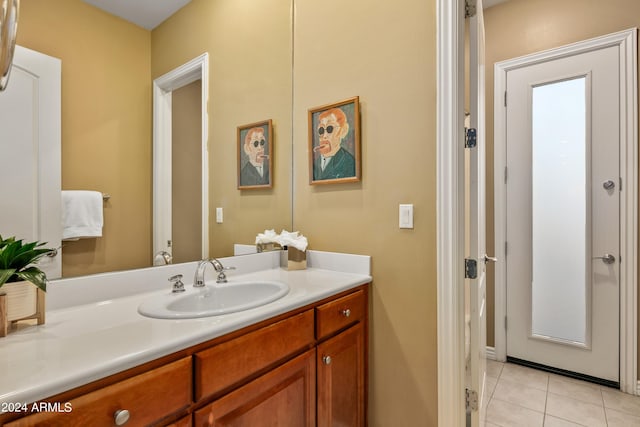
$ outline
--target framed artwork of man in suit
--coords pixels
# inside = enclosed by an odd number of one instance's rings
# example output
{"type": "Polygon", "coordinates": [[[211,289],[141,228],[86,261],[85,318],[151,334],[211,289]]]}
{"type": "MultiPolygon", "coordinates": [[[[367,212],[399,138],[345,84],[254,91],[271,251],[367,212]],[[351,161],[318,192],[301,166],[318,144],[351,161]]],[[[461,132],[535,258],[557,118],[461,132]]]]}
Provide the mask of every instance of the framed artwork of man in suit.
{"type": "Polygon", "coordinates": [[[309,130],[309,165],[310,185],[321,184],[351,182],[356,182],[361,180],[359,97],[354,97],[344,101],[315,108],[308,110],[309,130]]]}
{"type": "Polygon", "coordinates": [[[269,188],[273,186],[271,170],[273,165],[273,155],[272,138],[273,132],[271,119],[264,121],[237,127],[237,148],[238,170],[238,189],[246,189],[269,188]]]}

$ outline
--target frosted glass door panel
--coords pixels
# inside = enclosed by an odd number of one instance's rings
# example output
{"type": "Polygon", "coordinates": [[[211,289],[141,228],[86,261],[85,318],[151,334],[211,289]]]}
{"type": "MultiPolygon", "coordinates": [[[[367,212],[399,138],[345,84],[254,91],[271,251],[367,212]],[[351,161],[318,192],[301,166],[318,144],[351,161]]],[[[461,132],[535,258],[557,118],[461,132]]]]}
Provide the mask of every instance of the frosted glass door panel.
{"type": "Polygon", "coordinates": [[[587,247],[587,174],[588,154],[586,134],[586,78],[582,77],[533,87],[532,92],[532,314],[531,335],[587,346],[587,247]]]}

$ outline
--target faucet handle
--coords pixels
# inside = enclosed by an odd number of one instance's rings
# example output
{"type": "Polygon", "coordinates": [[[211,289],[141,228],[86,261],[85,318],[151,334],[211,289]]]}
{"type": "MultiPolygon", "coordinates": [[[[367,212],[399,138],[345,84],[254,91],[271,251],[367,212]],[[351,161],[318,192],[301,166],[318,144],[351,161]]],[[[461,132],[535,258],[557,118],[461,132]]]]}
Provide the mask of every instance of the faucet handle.
{"type": "Polygon", "coordinates": [[[183,276],[182,274],[178,274],[173,276],[168,279],[172,284],[172,293],[175,293],[184,292],[185,290],[183,282],[181,280],[183,276]]]}
{"type": "Polygon", "coordinates": [[[237,268],[233,266],[229,266],[231,267],[224,267],[220,270],[218,275],[217,278],[216,283],[220,284],[221,283],[227,283],[227,279],[226,276],[225,271],[231,270],[235,270],[237,268]]]}

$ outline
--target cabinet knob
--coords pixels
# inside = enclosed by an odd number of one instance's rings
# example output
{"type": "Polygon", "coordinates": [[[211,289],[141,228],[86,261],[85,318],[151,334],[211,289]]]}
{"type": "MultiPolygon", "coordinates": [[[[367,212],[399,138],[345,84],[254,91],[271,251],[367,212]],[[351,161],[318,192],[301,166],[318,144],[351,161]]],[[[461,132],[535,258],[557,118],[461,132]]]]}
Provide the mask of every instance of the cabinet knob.
{"type": "Polygon", "coordinates": [[[120,426],[124,425],[129,421],[130,415],[129,411],[125,409],[120,409],[122,410],[117,410],[114,414],[114,419],[115,425],[120,426]]]}
{"type": "Polygon", "coordinates": [[[343,316],[348,318],[349,316],[350,318],[351,313],[350,309],[345,309],[341,311],[343,316]]]}
{"type": "Polygon", "coordinates": [[[332,360],[330,356],[323,356],[322,360],[325,365],[330,365],[332,360]]]}

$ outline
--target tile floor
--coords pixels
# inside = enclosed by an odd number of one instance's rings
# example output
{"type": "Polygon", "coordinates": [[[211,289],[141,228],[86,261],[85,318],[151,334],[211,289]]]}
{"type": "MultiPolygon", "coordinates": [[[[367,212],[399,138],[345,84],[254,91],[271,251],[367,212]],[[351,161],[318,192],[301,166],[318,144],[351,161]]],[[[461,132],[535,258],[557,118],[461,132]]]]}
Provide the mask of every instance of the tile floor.
{"type": "Polygon", "coordinates": [[[577,426],[640,427],[640,397],[625,394],[613,389],[508,363],[503,363],[487,360],[487,392],[486,427],[554,427],[577,426]]]}

